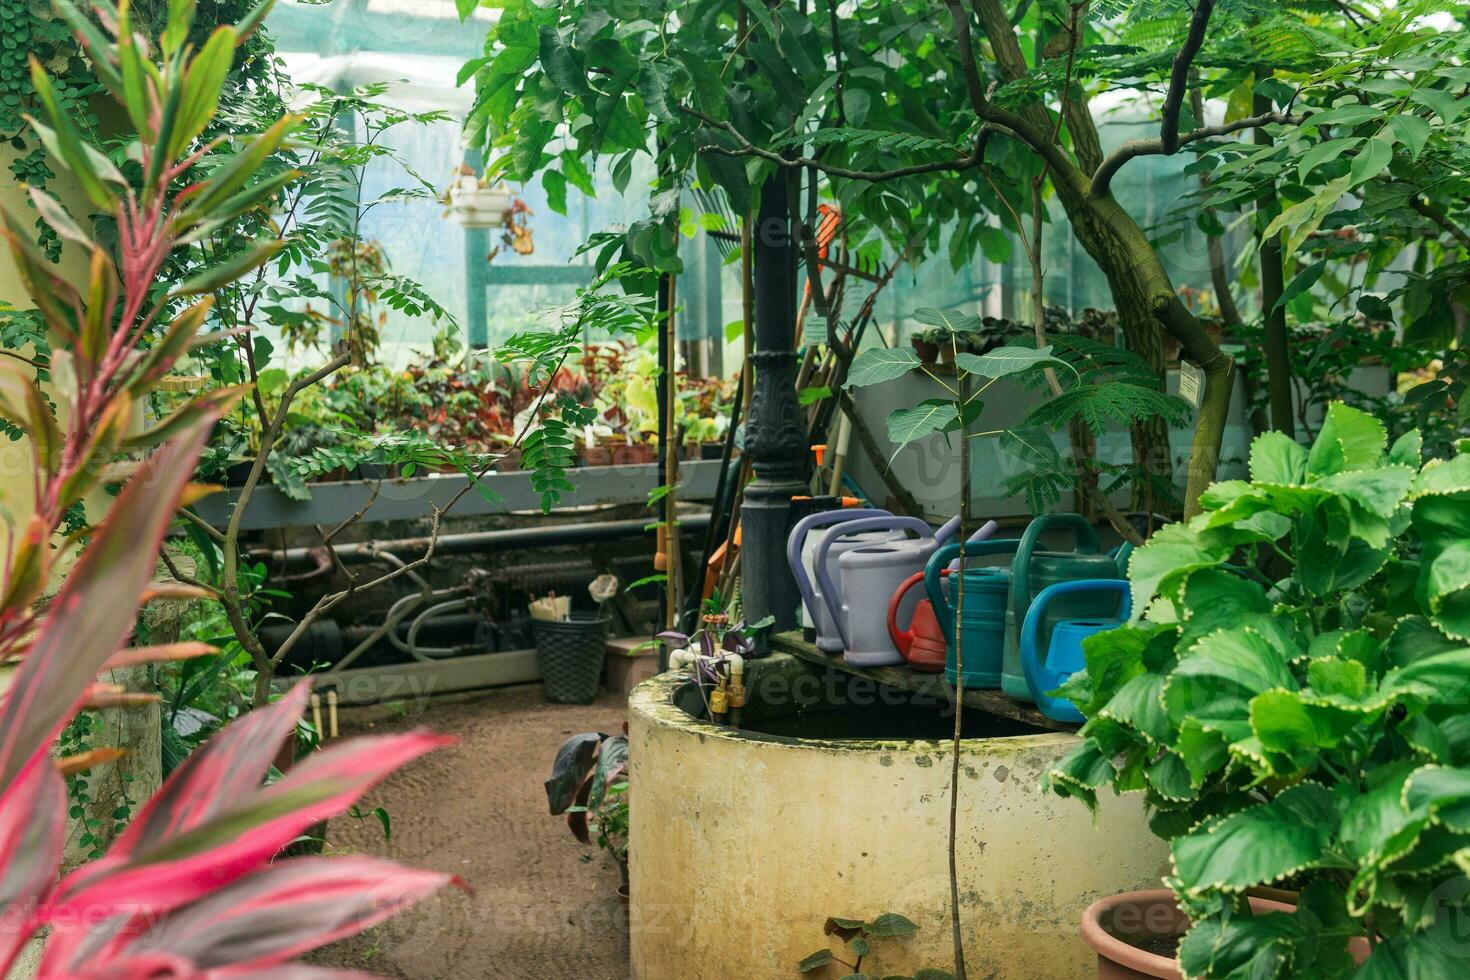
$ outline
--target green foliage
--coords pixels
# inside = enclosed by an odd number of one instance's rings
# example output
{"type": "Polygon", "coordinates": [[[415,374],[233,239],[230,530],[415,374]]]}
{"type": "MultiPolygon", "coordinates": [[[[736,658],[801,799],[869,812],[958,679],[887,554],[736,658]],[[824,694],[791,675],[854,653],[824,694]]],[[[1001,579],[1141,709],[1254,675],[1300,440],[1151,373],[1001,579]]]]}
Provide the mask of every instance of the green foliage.
{"type": "Polygon", "coordinates": [[[1256,977],[1336,977],[1352,972],[1348,942],[1370,937],[1376,945],[1360,976],[1435,976],[1446,930],[1468,912],[1464,872],[1470,857],[1470,744],[1462,736],[1465,692],[1470,691],[1470,602],[1470,456],[1421,464],[1417,432],[1388,444],[1381,421],[1335,403],[1310,449],[1272,432],[1252,443],[1249,481],[1219,482],[1202,495],[1200,516],[1162,529],[1130,560],[1134,622],[1085,641],[1086,668],[1061,689],[1088,717],[1081,744],[1046,777],[1052,791],[1094,804],[1099,789],[1145,793],[1154,830],[1170,842],[1175,873],[1167,881],[1195,923],[1179,954],[1189,977],[1235,977],[1246,962],[1256,977]],[[1246,919],[1232,915],[1241,892],[1264,884],[1301,890],[1298,910],[1246,919]]]}
{"type": "MultiPolygon", "coordinates": [[[[1004,493],[1023,495],[1032,513],[1042,513],[1078,485],[1084,467],[1099,475],[1101,491],[1109,494],[1131,481],[1150,485],[1157,501],[1166,504],[1176,499],[1177,490],[1171,481],[1160,479],[1145,469],[1077,454],[1077,445],[1067,456],[1057,450],[1051,435],[1079,425],[1096,438],[1111,426],[1131,427],[1159,419],[1172,426],[1186,425],[1192,416],[1189,406],[1178,397],[1166,394],[1158,377],[1141,358],[1127,350],[1076,334],[1058,333],[1052,336],[1055,355],[1072,367],[1072,373],[1057,376],[1064,389],[1058,394],[1047,393],[1028,413],[1020,426],[1001,434],[1001,448],[1021,462],[1022,468],[1006,480],[1004,493]]],[[[1040,377],[1031,377],[1032,386],[1040,384],[1040,377]]]]}
{"type": "MultiPolygon", "coordinates": [[[[863,960],[872,954],[874,940],[909,937],[918,931],[918,925],[898,913],[885,912],[870,921],[835,917],[828,918],[824,926],[825,935],[839,939],[853,957],[851,961],[841,958],[829,948],[818,949],[795,964],[798,974],[814,974],[832,965],[850,971],[845,976],[868,976],[862,972],[863,960]]],[[[953,980],[953,974],[942,969],[924,968],[911,975],[885,974],[886,980],[953,980]]]]}

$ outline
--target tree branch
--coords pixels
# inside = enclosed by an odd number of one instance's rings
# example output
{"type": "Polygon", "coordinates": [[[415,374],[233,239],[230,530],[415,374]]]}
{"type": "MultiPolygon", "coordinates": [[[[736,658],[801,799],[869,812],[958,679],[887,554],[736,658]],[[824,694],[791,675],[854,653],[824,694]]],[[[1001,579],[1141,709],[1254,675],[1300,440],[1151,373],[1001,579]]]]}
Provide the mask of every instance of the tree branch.
{"type": "MultiPolygon", "coordinates": [[[[1166,150],[1161,138],[1129,139],[1104,160],[1093,176],[1089,193],[1093,197],[1109,196],[1111,180],[1122,166],[1136,157],[1150,155],[1166,155],[1174,151],[1166,150]]],[[[1218,125],[1201,127],[1178,137],[1178,145],[1182,146],[1205,139],[1228,135],[1247,129],[1256,128],[1273,123],[1298,125],[1306,118],[1279,112],[1271,112],[1218,125]]]]}
{"type": "Polygon", "coordinates": [[[1164,154],[1174,154],[1179,148],[1179,119],[1190,80],[1190,72],[1193,61],[1202,47],[1216,0],[1197,0],[1186,37],[1175,57],[1172,67],[1170,82],[1161,111],[1160,143],[1164,154]]]}
{"type": "Polygon", "coordinates": [[[1410,194],[1408,199],[1411,207],[1420,214],[1429,219],[1457,240],[1463,248],[1470,250],[1470,233],[1450,219],[1447,215],[1424,200],[1416,192],[1410,194]]]}
{"type": "Polygon", "coordinates": [[[962,171],[975,166],[983,160],[985,135],[989,132],[1001,132],[1008,135],[1016,136],[1004,127],[988,123],[983,124],[971,152],[960,158],[906,166],[883,171],[862,171],[832,165],[810,157],[789,157],[753,144],[731,123],[714,119],[691,107],[679,106],[681,111],[697,119],[708,127],[728,134],[737,141],[739,149],[732,149],[715,144],[708,144],[699,148],[699,152],[712,152],[731,157],[755,156],[787,169],[813,168],[829,176],[869,182],[877,182],[947,170],[962,171]]]}

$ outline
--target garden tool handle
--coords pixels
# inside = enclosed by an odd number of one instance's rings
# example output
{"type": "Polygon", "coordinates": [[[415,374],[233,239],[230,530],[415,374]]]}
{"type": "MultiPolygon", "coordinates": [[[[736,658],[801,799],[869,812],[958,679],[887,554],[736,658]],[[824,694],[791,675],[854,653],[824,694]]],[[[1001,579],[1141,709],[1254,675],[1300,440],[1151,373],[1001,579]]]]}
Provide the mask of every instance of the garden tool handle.
{"type": "Polygon", "coordinates": [[[1101,549],[1097,534],[1091,523],[1079,513],[1058,513],[1037,516],[1027,527],[1021,539],[1013,565],[1012,584],[1012,603],[1026,602],[1030,594],[1030,559],[1044,532],[1051,528],[1063,528],[1073,532],[1079,553],[1098,554],[1101,549]]]}
{"type": "Polygon", "coordinates": [[[900,653],[907,659],[914,639],[912,617],[906,629],[900,629],[897,623],[897,618],[903,599],[912,588],[924,581],[925,573],[921,571],[913,574],[903,582],[893,594],[888,604],[887,623],[889,633],[900,653]]]}
{"type": "Polygon", "coordinates": [[[807,537],[812,530],[848,521],[863,519],[874,516],[887,516],[891,512],[884,510],[849,509],[828,510],[808,515],[796,523],[788,536],[787,547],[787,560],[803,602],[815,623],[817,615],[812,585],[801,559],[801,553],[807,537]]]}
{"type": "Polygon", "coordinates": [[[847,522],[828,531],[818,543],[814,559],[814,568],[824,601],[837,628],[843,647],[847,649],[848,639],[836,595],[836,587],[827,569],[827,556],[832,545],[838,540],[849,535],[875,530],[913,530],[921,538],[932,537],[934,531],[929,524],[917,518],[890,515],[867,517],[847,522]]]}
{"type": "Polygon", "coordinates": [[[1054,584],[1043,589],[1029,607],[1020,634],[1020,655],[1025,679],[1034,695],[1042,695],[1062,684],[1060,672],[1047,667],[1043,662],[1043,652],[1038,648],[1039,633],[1045,608],[1054,600],[1063,595],[1080,592],[1116,591],[1121,594],[1120,619],[1126,619],[1131,611],[1131,598],[1130,583],[1125,579],[1078,579],[1054,584]]]}
{"type": "Polygon", "coordinates": [[[926,593],[934,609],[946,641],[953,643],[954,611],[947,599],[941,584],[941,576],[951,561],[963,551],[966,557],[980,557],[1014,552],[1020,543],[1017,539],[1002,539],[977,541],[972,539],[963,545],[955,542],[942,546],[930,558],[926,565],[924,573],[926,593]]]}

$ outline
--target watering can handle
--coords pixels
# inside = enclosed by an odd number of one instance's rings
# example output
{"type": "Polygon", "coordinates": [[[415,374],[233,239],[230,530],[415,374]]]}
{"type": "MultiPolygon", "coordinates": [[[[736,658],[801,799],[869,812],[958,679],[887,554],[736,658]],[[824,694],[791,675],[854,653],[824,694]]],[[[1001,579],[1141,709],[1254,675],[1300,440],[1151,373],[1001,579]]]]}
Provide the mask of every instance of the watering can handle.
{"type": "MultiPolygon", "coordinates": [[[[960,543],[953,542],[938,549],[928,560],[924,573],[926,592],[934,609],[947,642],[953,643],[954,613],[941,585],[941,575],[953,559],[962,551],[960,543]]],[[[963,551],[967,557],[980,557],[1014,552],[1020,543],[1017,539],[1002,539],[977,541],[972,539],[964,544],[963,551]]]]}
{"type": "Polygon", "coordinates": [[[814,568],[824,601],[836,626],[845,649],[849,644],[836,595],[836,586],[827,570],[827,556],[832,545],[842,537],[873,530],[913,530],[922,538],[932,537],[933,529],[925,522],[917,518],[890,515],[853,520],[833,528],[824,535],[818,543],[814,558],[814,568]]]}
{"type": "Polygon", "coordinates": [[[1060,672],[1046,666],[1038,643],[1040,627],[1045,609],[1052,601],[1065,594],[1079,592],[1118,591],[1121,595],[1121,608],[1120,617],[1125,619],[1131,614],[1131,595],[1129,582],[1125,579],[1083,579],[1060,582],[1043,589],[1030,606],[1026,614],[1020,636],[1020,655],[1025,679],[1033,695],[1039,698],[1062,684],[1060,672]]]}
{"type": "Polygon", "coordinates": [[[1022,537],[1013,566],[1012,589],[1012,604],[1024,603],[1030,595],[1030,559],[1044,532],[1053,527],[1063,528],[1073,531],[1078,549],[1082,553],[1095,554],[1101,550],[1095,529],[1082,515],[1074,513],[1060,513],[1037,516],[1027,527],[1022,537]]]}
{"type": "Polygon", "coordinates": [[[890,511],[878,509],[835,509],[808,515],[796,523],[788,536],[786,553],[789,565],[803,602],[815,623],[818,611],[814,608],[815,598],[811,582],[801,558],[801,553],[807,537],[812,530],[830,525],[877,516],[888,516],[890,511]]]}
{"type": "Polygon", "coordinates": [[[896,622],[903,599],[912,588],[924,581],[924,572],[920,571],[913,574],[901,584],[891,597],[888,605],[887,620],[888,632],[902,655],[907,658],[914,641],[912,616],[907,628],[901,630],[896,622]]]}
{"type": "Polygon", "coordinates": [[[1119,547],[1114,557],[1122,577],[1127,578],[1129,560],[1132,554],[1135,549],[1135,545],[1130,541],[1125,541],[1119,547]]]}

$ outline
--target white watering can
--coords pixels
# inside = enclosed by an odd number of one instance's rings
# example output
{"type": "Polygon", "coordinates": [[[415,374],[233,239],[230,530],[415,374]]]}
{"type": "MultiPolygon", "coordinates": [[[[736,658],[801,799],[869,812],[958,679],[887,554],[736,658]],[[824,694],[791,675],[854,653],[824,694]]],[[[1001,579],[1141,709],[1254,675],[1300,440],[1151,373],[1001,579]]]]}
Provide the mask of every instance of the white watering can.
{"type": "MultiPolygon", "coordinates": [[[[890,596],[915,572],[921,571],[940,543],[930,525],[916,518],[887,516],[851,521],[835,526],[823,536],[816,549],[814,564],[821,596],[837,628],[846,662],[866,667],[895,665],[904,662],[886,624],[890,596]],[[831,557],[832,548],[846,536],[881,530],[915,533],[917,540],[895,540],[873,543],[841,553],[834,562],[831,557]]],[[[958,527],[957,517],[946,523],[939,533],[948,539],[958,527]]]]}
{"type": "MultiPolygon", "coordinates": [[[[815,584],[815,556],[818,545],[825,536],[824,531],[832,526],[875,517],[892,517],[891,512],[880,509],[835,509],[808,515],[799,521],[788,535],[787,548],[788,563],[802,599],[801,621],[806,638],[827,653],[842,652],[842,641],[835,623],[815,584]]],[[[903,532],[888,528],[867,531],[845,538],[835,546],[830,559],[835,562],[842,554],[865,546],[903,538],[903,532]]]]}

